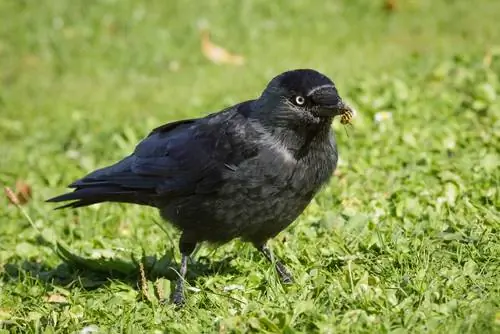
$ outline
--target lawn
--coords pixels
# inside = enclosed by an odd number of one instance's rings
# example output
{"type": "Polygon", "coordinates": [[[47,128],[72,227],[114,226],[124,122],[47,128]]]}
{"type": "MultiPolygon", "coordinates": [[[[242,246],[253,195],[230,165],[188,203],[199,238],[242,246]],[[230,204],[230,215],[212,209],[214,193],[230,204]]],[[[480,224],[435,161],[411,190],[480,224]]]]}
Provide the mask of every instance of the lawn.
{"type": "Polygon", "coordinates": [[[19,208],[2,195],[0,200],[0,333],[231,333],[235,332],[404,333],[500,333],[500,30],[498,26],[499,1],[366,0],[346,1],[180,1],[2,0],[0,6],[0,183],[29,197],[19,208]],[[161,221],[153,209],[130,205],[102,204],[77,210],[57,211],[43,200],[65,191],[66,185],[88,172],[129,154],[137,142],[155,126],[180,118],[202,116],[242,100],[256,97],[271,77],[285,70],[300,67],[316,68],[334,79],[341,93],[358,111],[352,128],[334,124],[341,160],[335,176],[294,224],[271,241],[271,246],[296,276],[294,285],[282,285],[273,269],[252,246],[236,240],[216,249],[206,244],[198,250],[188,271],[187,304],[181,310],[158,300],[172,289],[180,256],[176,248],[178,232],[161,221]],[[243,66],[217,65],[205,58],[200,49],[200,26],[208,27],[214,42],[246,58],[243,66]]]}

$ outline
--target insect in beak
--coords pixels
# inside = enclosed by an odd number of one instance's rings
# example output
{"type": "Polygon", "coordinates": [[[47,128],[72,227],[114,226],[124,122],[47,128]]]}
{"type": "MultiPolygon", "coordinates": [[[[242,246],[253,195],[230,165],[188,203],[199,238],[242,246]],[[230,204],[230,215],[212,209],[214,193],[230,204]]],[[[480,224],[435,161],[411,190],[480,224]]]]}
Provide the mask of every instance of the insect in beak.
{"type": "Polygon", "coordinates": [[[352,122],[354,115],[353,110],[350,108],[348,107],[344,109],[342,114],[340,116],[340,123],[345,126],[344,127],[346,133],[348,137],[350,137],[349,136],[346,125],[350,125],[352,128],[352,122]]]}
{"type": "Polygon", "coordinates": [[[353,113],[352,109],[348,108],[345,108],[343,113],[341,114],[341,118],[340,122],[344,125],[349,124],[353,125],[351,123],[354,116],[353,113]]]}

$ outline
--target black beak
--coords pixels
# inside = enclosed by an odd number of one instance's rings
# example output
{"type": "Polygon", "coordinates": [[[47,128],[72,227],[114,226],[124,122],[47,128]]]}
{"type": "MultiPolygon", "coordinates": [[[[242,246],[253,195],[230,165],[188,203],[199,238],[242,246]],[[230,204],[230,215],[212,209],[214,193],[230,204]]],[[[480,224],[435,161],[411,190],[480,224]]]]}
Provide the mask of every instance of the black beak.
{"type": "Polygon", "coordinates": [[[352,115],[353,111],[347,104],[346,104],[341,100],[333,107],[336,116],[346,114],[344,113],[350,112],[352,115]]]}
{"type": "Polygon", "coordinates": [[[320,88],[313,91],[310,95],[315,105],[318,106],[318,115],[324,117],[332,117],[344,114],[348,111],[351,111],[351,109],[348,105],[343,102],[334,86],[325,86],[320,88]]]}

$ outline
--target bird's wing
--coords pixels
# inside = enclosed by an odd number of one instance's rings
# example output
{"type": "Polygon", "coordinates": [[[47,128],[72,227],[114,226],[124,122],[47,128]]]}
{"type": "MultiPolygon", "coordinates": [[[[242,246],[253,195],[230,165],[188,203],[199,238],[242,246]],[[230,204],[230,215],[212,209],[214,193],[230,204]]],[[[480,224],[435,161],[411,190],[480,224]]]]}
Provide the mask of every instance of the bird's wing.
{"type": "Polygon", "coordinates": [[[169,123],[155,129],[142,141],[138,144],[131,155],[112,166],[98,170],[75,182],[69,186],[77,188],[112,186],[160,195],[186,194],[198,192],[213,192],[223,180],[223,175],[244,160],[256,154],[256,148],[235,138],[233,128],[240,119],[244,117],[237,113],[222,113],[212,117],[188,120],[169,123]]]}
{"type": "Polygon", "coordinates": [[[131,165],[131,170],[134,176],[157,179],[156,192],[161,193],[188,193],[195,192],[199,184],[210,179],[214,182],[221,180],[221,169],[232,148],[227,144],[227,136],[221,124],[209,124],[203,122],[195,124],[181,131],[160,131],[153,133],[138,145],[134,153],[134,159],[131,165]]]}

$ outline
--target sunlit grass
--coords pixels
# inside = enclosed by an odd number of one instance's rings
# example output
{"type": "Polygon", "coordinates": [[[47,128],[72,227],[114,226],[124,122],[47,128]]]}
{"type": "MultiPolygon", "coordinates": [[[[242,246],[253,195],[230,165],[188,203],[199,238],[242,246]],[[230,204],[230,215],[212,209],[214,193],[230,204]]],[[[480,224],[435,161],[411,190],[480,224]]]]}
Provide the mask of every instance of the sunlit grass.
{"type": "MultiPolygon", "coordinates": [[[[74,332],[93,325],[105,332],[235,332],[254,331],[283,332],[390,332],[491,333],[500,331],[500,217],[499,210],[500,98],[500,57],[493,41],[500,41],[496,13],[500,12],[500,2],[399,1],[395,11],[388,13],[378,1],[277,1],[204,2],[60,1],[0,1],[0,182],[12,188],[19,179],[30,185],[34,196],[23,208],[36,227],[4,196],[0,201],[0,332],[74,332]],[[157,277],[174,278],[178,260],[177,232],[169,226],[163,232],[157,212],[146,207],[105,204],[74,211],[55,211],[44,200],[65,190],[65,185],[91,170],[123,157],[154,127],[174,119],[204,115],[237,102],[256,97],[270,78],[288,68],[313,67],[334,78],[341,93],[359,111],[352,128],[345,130],[335,122],[341,160],[336,176],[296,222],[272,241],[272,247],[287,262],[296,277],[295,285],[282,286],[272,268],[251,246],[236,241],[219,248],[201,247],[189,270],[186,308],[179,310],[160,303],[154,292],[157,277]],[[247,58],[244,66],[216,66],[200,53],[198,26],[208,23],[215,42],[247,58]],[[137,265],[144,260],[150,296],[143,298],[137,265]],[[49,245],[59,239],[71,253],[64,263],[49,245]],[[104,267],[97,256],[110,257],[104,267]]],[[[169,295],[170,281],[160,278],[162,294],[169,295]]]]}

